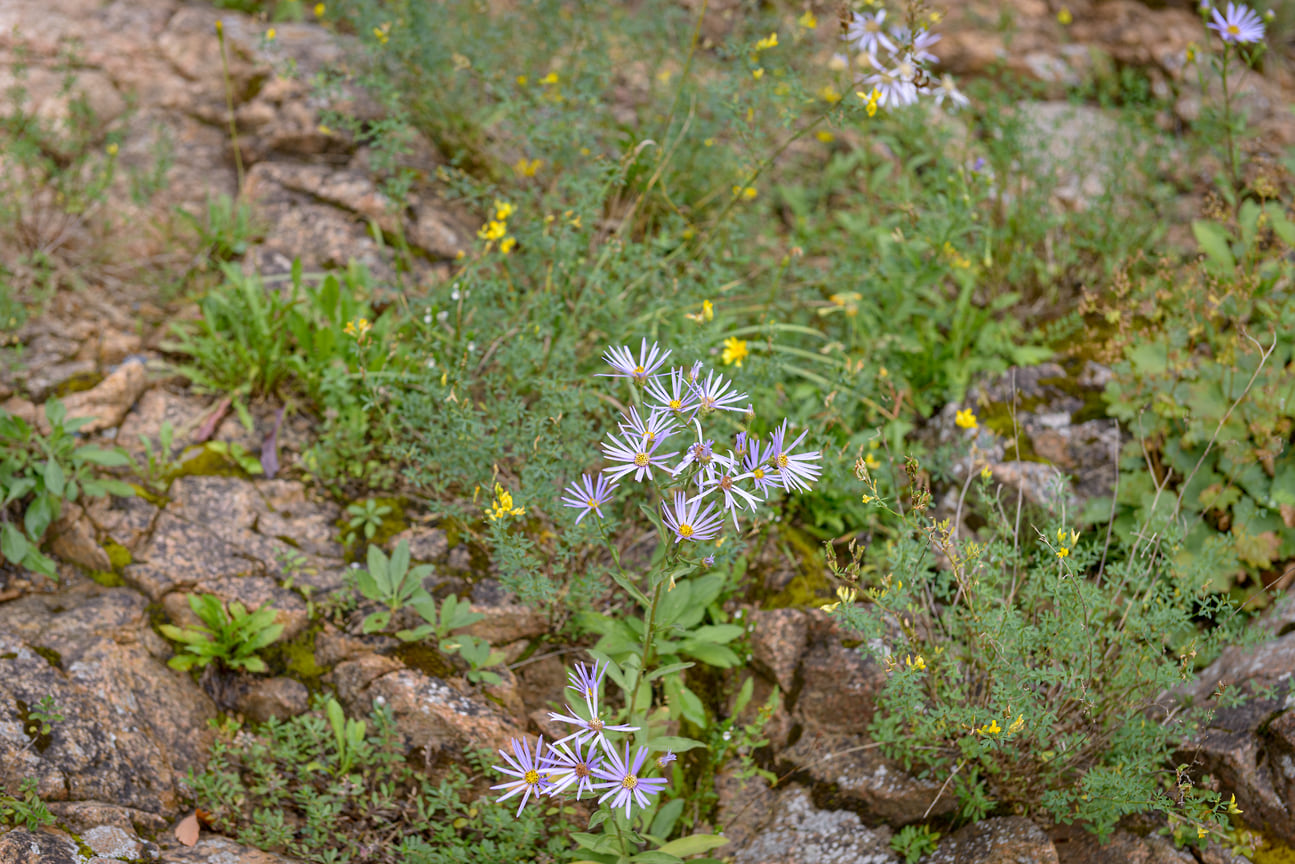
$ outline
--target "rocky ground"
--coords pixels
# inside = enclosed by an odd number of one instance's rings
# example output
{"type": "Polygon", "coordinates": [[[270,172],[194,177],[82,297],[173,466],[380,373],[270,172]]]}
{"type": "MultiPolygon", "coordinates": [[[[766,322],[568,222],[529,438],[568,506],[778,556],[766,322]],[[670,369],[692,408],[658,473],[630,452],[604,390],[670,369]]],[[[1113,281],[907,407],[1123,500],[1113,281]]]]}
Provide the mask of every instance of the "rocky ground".
{"type": "MultiPolygon", "coordinates": [[[[202,767],[218,711],[236,712],[253,721],[305,712],[311,688],[290,676],[200,681],[166,666],[174,648],[156,630],[157,623],[195,624],[186,599],[193,591],[278,609],[284,640],[305,647],[322,673],[310,686],[333,691],[350,714],[364,714],[379,696],[390,706],[411,750],[498,745],[521,730],[539,732],[564,683],[561,657],[527,663],[486,693],[457,677],[439,678],[393,657],[394,644],[359,636],[359,626],[312,628],[307,606],[345,588],[347,563],[337,539],[341,508],[304,484],[290,468],[311,433],[300,421],[279,434],[284,477],[267,479],[195,473],[175,478],[157,497],[104,500],[66,512],[53,531],[60,580],[0,569],[0,784],[31,777],[58,820],[59,831],[0,835],[0,862],[72,861],[271,862],[281,859],[209,834],[187,849],[170,830],[194,805],[185,778],[202,767]],[[25,712],[49,695],[66,716],[46,737],[27,734],[25,712]]],[[[162,140],[171,142],[172,161],[157,196],[137,204],[121,179],[106,205],[130,229],[114,237],[113,266],[81,274],[89,288],[64,292],[16,334],[23,360],[0,374],[4,409],[40,422],[35,405],[76,379],[99,381],[65,398],[70,415],[96,418],[89,431],[136,454],[170,422],[179,446],[203,435],[257,449],[272,417],[266,409],[256,435],[162,371],[160,348],[169,321],[189,311],[168,303],[140,266],[187,267],[166,226],[176,205],[198,213],[212,194],[238,192],[214,27],[220,16],[229,42],[246,196],[270,229],[244,260],[264,272],[284,272],[298,256],[308,269],[361,259],[380,274],[391,262],[368,228],[400,217],[404,236],[423,253],[427,279],[443,274],[478,222],[420,188],[402,217],[391,216],[368,167],[368,154],[319,129],[324,102],[302,82],[318,69],[343,62],[343,51],[325,30],[309,24],[279,24],[274,45],[263,42],[263,26],[240,15],[173,0],[5,0],[0,9],[0,84],[19,44],[30,53],[28,86],[42,112],[66,111],[54,62],[69,38],[80,44],[78,87],[104,121],[123,124],[122,166],[150,165],[162,140]],[[297,78],[275,74],[291,57],[297,78]]],[[[910,777],[871,748],[865,733],[883,673],[814,609],[750,610],[753,665],[765,693],[776,683],[787,696],[769,728],[781,785],[720,777],[721,816],[740,864],[881,864],[898,860],[888,845],[893,828],[951,812],[953,800],[939,784],[910,777]]],[[[1200,33],[1186,5],[1155,9],[1132,0],[1071,0],[1076,25],[1066,31],[1044,0],[1013,0],[1011,4],[968,2],[951,11],[941,52],[955,74],[979,74],[998,61],[1061,90],[1104,62],[1145,69],[1156,86],[1178,92],[1187,43],[1200,33]],[[990,25],[1005,7],[1018,25],[1010,48],[990,25]]],[[[1195,688],[1203,697],[1222,679],[1255,690],[1274,683],[1276,695],[1218,715],[1201,741],[1184,742],[1184,754],[1220,777],[1256,826],[1295,845],[1295,726],[1283,688],[1295,667],[1295,607],[1283,607],[1268,618],[1273,640],[1254,650],[1227,652],[1195,688]]],[[[1100,366],[1038,367],[1015,374],[1022,433],[1049,463],[1004,461],[1005,441],[986,429],[980,441],[997,481],[1046,506],[1063,472],[1083,497],[1106,491],[1120,431],[1108,420],[1072,421],[1103,382],[1100,366]]],[[[1086,836],[1007,816],[963,828],[945,841],[929,862],[1187,862],[1195,859],[1158,838],[1123,831],[1104,849],[1086,836]]],[[[408,538],[416,559],[434,565],[436,586],[462,589],[484,617],[472,631],[516,658],[549,622],[505,598],[441,528],[412,514],[408,538]]],[[[1276,143],[1295,143],[1285,81],[1276,73],[1248,91],[1253,118],[1276,143]]],[[[1083,130],[1101,115],[1061,122],[1056,104],[1023,105],[1055,130],[1083,130]]],[[[1010,376],[982,385],[989,402],[1012,400],[1010,376]]],[[[1200,110],[1184,86],[1169,127],[1200,110]]],[[[1071,194],[1076,207],[1101,179],[1076,175],[1071,194]]],[[[426,173],[439,157],[424,143],[409,157],[426,173]]],[[[952,429],[952,407],[928,431],[936,437],[952,429]]],[[[777,593],[794,573],[772,572],[767,587],[777,593]]],[[[367,111],[364,94],[349,93],[351,110],[367,111]]],[[[1229,860],[1213,848],[1200,854],[1206,864],[1229,860]]],[[[958,511],[955,495],[939,505],[951,515],[958,511]]]]}

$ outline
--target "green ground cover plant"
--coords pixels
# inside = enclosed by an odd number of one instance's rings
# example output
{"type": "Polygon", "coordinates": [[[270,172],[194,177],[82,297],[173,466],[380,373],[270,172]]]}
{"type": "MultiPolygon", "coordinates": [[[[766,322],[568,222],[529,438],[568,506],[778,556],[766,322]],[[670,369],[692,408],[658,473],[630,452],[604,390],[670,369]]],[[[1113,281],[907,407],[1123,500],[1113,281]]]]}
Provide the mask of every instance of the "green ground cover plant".
{"type": "Polygon", "coordinates": [[[267,603],[250,613],[241,602],[231,601],[227,607],[214,595],[189,594],[188,606],[205,626],[182,628],[167,624],[159,625],[161,634],[185,647],[167,662],[170,667],[184,671],[194,668],[206,668],[211,662],[231,671],[244,670],[255,673],[268,671],[267,663],[256,653],[275,642],[283,632],[284,625],[275,622],[278,612],[267,603]]]}
{"type": "Polygon", "coordinates": [[[40,550],[50,525],[58,519],[65,503],[74,503],[86,497],[129,496],[135,494],[131,486],[119,480],[99,476],[98,469],[129,465],[129,458],[120,448],[106,449],[81,442],[76,435],[77,430],[89,422],[89,418],[68,418],[61,402],[52,398],[42,409],[50,431],[46,435],[21,418],[0,408],[0,552],[5,560],[57,579],[55,563],[40,550]]]}

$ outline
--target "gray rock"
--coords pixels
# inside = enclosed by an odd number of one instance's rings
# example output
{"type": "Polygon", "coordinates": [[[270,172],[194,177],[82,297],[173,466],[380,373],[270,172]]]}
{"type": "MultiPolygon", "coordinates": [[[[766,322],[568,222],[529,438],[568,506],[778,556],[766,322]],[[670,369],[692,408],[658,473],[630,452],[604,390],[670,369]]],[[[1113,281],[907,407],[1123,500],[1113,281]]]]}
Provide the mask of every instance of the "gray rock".
{"type": "Polygon", "coordinates": [[[1058,854],[1050,839],[1039,827],[1024,817],[1012,816],[989,819],[966,826],[944,840],[935,852],[923,858],[921,864],[1058,864],[1058,854]]]}
{"type": "Polygon", "coordinates": [[[153,845],[141,840],[135,833],[116,826],[100,825],[83,832],[80,839],[96,855],[104,858],[128,861],[145,861],[157,859],[157,849],[153,845]]]}
{"type": "Polygon", "coordinates": [[[70,838],[44,831],[32,832],[19,828],[0,835],[0,860],[8,864],[81,864],[85,861],[77,846],[70,838]]]}
{"type": "Polygon", "coordinates": [[[807,790],[800,787],[791,787],[777,794],[768,814],[768,824],[752,837],[744,847],[733,853],[736,864],[897,864],[898,858],[889,846],[890,832],[887,828],[871,829],[864,826],[856,814],[846,811],[826,811],[815,808],[807,790]]]}
{"type": "Polygon", "coordinates": [[[829,730],[834,733],[865,733],[875,712],[877,695],[887,678],[881,664],[857,649],[846,648],[834,637],[811,646],[801,662],[802,687],[793,714],[810,731],[829,730]]]}
{"type": "Polygon", "coordinates": [[[253,681],[247,692],[239,698],[235,708],[255,723],[263,723],[272,718],[286,720],[304,713],[309,707],[309,691],[301,682],[288,678],[272,678],[253,681]]]}

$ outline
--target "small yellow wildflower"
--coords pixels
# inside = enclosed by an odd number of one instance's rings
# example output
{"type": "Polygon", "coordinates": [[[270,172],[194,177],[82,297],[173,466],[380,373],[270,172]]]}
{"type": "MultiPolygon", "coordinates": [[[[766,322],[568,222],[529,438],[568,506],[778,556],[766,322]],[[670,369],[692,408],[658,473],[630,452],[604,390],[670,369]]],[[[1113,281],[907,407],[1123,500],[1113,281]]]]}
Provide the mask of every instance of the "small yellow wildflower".
{"type": "Polygon", "coordinates": [[[356,321],[348,321],[344,328],[344,332],[346,335],[356,339],[357,343],[364,344],[371,329],[371,323],[365,318],[361,318],[356,321]]]}
{"type": "Polygon", "coordinates": [[[938,11],[933,11],[929,13],[929,19],[932,24],[938,24],[942,19],[942,14],[938,11]]]}
{"type": "Polygon", "coordinates": [[[739,197],[747,201],[754,200],[758,195],[758,190],[754,187],[749,186],[743,187],[739,185],[732,186],[732,193],[735,197],[739,197]]]}
{"type": "Polygon", "coordinates": [[[832,132],[825,130],[821,130],[815,133],[817,140],[823,143],[831,143],[836,139],[832,132]]]}
{"type": "Polygon", "coordinates": [[[874,499],[875,500],[873,496],[867,494],[861,495],[861,502],[865,504],[871,503],[874,499]]]}
{"type": "Polygon", "coordinates": [[[1063,559],[1069,556],[1069,548],[1062,546],[1057,550],[1056,554],[1059,559],[1063,559]]]}
{"type": "Polygon", "coordinates": [[[507,220],[515,211],[515,206],[507,202],[496,199],[494,203],[496,220],[503,222],[507,220]]]}
{"type": "Polygon", "coordinates": [[[534,177],[544,163],[539,159],[528,160],[523,157],[516,162],[513,167],[515,172],[522,177],[534,177]]]}
{"type": "Polygon", "coordinates": [[[1197,53],[1199,46],[1194,41],[1187,44],[1186,49],[1186,62],[1190,64],[1195,62],[1197,53]]]}
{"type": "Polygon", "coordinates": [[[808,30],[816,29],[817,25],[817,19],[812,11],[807,10],[796,22],[801,27],[808,30]]]}
{"type": "Polygon", "coordinates": [[[819,90],[819,97],[825,102],[829,104],[834,104],[840,101],[842,97],[841,93],[831,84],[828,84],[819,90]]]}
{"type": "Polygon", "coordinates": [[[881,463],[872,453],[868,453],[864,459],[864,464],[871,470],[876,470],[881,467],[881,463]]]}
{"type": "Polygon", "coordinates": [[[761,79],[764,74],[764,70],[761,66],[752,71],[753,78],[757,80],[761,79]]]}
{"type": "Polygon", "coordinates": [[[724,340],[724,345],[721,357],[725,365],[734,365],[741,367],[744,358],[748,356],[749,352],[746,341],[734,337],[730,337],[724,340]]]}
{"type": "Polygon", "coordinates": [[[831,603],[822,605],[820,608],[824,611],[832,612],[843,602],[848,605],[852,603],[856,596],[856,591],[852,588],[845,586],[838,586],[836,590],[838,601],[831,603]]]}
{"type": "Polygon", "coordinates": [[[506,516],[519,516],[525,514],[525,508],[515,507],[511,493],[500,485],[496,483],[495,490],[495,498],[490,509],[486,511],[489,521],[497,521],[506,516]]]}
{"type": "Polygon", "coordinates": [[[700,324],[712,321],[714,317],[714,308],[713,303],[709,300],[704,300],[702,306],[700,313],[685,313],[685,317],[700,324]]]}
{"type": "Polygon", "coordinates": [[[1198,838],[1202,838],[1206,837],[1209,832],[1204,826],[1197,826],[1197,834],[1198,838]]]}
{"type": "Polygon", "coordinates": [[[778,45],[778,40],[777,33],[773,32],[768,36],[758,41],[755,47],[755,51],[760,51],[770,49],[778,45]]]}
{"type": "Polygon", "coordinates": [[[998,724],[995,718],[990,724],[984,725],[978,730],[979,734],[987,736],[995,736],[1001,733],[1002,729],[998,724]]]}
{"type": "Polygon", "coordinates": [[[978,427],[978,421],[971,408],[959,410],[956,414],[955,419],[956,425],[960,428],[976,430],[978,427]]]}
{"type": "Polygon", "coordinates": [[[881,91],[875,87],[867,94],[861,91],[857,91],[856,94],[865,104],[866,110],[869,117],[875,116],[878,106],[878,101],[881,95],[881,91]]]}
{"type": "Polygon", "coordinates": [[[512,237],[505,237],[500,244],[500,252],[505,255],[509,254],[516,244],[516,239],[512,237]]]}
{"type": "Polygon", "coordinates": [[[1008,727],[1008,734],[1015,734],[1023,729],[1024,723],[1023,714],[1019,714],[1015,721],[1008,727]]]}
{"type": "Polygon", "coordinates": [[[119,151],[119,146],[115,143],[110,143],[106,149],[108,156],[116,156],[119,151]]]}
{"type": "Polygon", "coordinates": [[[317,3],[313,8],[314,15],[318,18],[322,18],[324,16],[326,9],[325,3],[317,3]]]}
{"type": "Polygon", "coordinates": [[[506,225],[501,222],[494,220],[490,220],[478,230],[478,237],[484,240],[493,241],[502,239],[505,235],[507,230],[506,225]]]}
{"type": "Polygon", "coordinates": [[[528,83],[528,79],[526,75],[520,75],[515,78],[517,84],[520,86],[526,86],[528,83]]]}
{"type": "Polygon", "coordinates": [[[331,128],[325,124],[320,123],[317,128],[320,134],[327,136],[331,136],[332,132],[331,128]]]}
{"type": "Polygon", "coordinates": [[[1235,794],[1231,794],[1227,810],[1228,814],[1238,815],[1244,812],[1237,807],[1235,794]]]}
{"type": "Polygon", "coordinates": [[[271,27],[265,32],[265,37],[267,41],[273,41],[276,37],[277,33],[275,28],[271,27]]]}
{"type": "Polygon", "coordinates": [[[906,656],[905,661],[906,666],[917,671],[922,671],[926,669],[926,665],[924,659],[921,655],[917,655],[915,658],[906,656]]]}
{"type": "Polygon", "coordinates": [[[380,44],[385,46],[388,43],[391,26],[390,22],[386,22],[379,27],[374,27],[372,31],[374,36],[380,44]]]}
{"type": "Polygon", "coordinates": [[[707,138],[703,140],[703,145],[708,148],[714,146],[715,142],[715,138],[707,138]]]}
{"type": "Polygon", "coordinates": [[[546,85],[556,85],[559,81],[559,75],[555,72],[551,72],[540,79],[540,83],[546,85]]]}
{"type": "Polygon", "coordinates": [[[992,477],[992,472],[989,466],[987,465],[981,469],[980,475],[983,480],[990,480],[992,477]]]}
{"type": "Polygon", "coordinates": [[[1069,26],[1073,21],[1073,15],[1067,7],[1062,7],[1060,11],[1057,14],[1057,21],[1063,26],[1069,26]]]}

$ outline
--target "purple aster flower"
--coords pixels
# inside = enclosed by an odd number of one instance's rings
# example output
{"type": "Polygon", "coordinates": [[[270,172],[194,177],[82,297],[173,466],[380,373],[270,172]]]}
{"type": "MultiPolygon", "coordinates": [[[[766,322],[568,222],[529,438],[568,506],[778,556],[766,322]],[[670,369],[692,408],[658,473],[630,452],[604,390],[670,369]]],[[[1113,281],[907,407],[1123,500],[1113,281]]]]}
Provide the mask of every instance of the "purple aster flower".
{"type": "Polygon", "coordinates": [[[674,494],[673,507],[668,507],[663,502],[664,519],[676,536],[676,544],[683,540],[696,541],[713,539],[718,533],[722,518],[715,510],[714,504],[708,504],[705,510],[699,511],[701,503],[697,498],[689,501],[685,493],[677,490],[674,494]]]}
{"type": "Polygon", "coordinates": [[[1217,7],[1212,10],[1213,21],[1206,26],[1216,31],[1225,43],[1249,44],[1263,40],[1265,29],[1260,17],[1246,5],[1229,2],[1226,15],[1220,13],[1217,7]]]}
{"type": "Polygon", "coordinates": [[[654,414],[665,413],[683,420],[698,408],[699,403],[690,383],[687,370],[680,368],[671,371],[669,377],[670,387],[668,391],[659,378],[650,380],[647,385],[647,393],[657,404],[650,407],[654,414]]]}
{"type": "Polygon", "coordinates": [[[716,410],[728,410],[740,412],[744,410],[738,403],[747,399],[747,394],[728,391],[733,384],[720,375],[712,371],[707,374],[705,383],[699,381],[694,384],[694,391],[698,400],[700,410],[704,413],[716,410]]]}
{"type": "Polygon", "coordinates": [[[672,472],[675,477],[689,465],[694,464],[703,469],[718,462],[722,464],[729,462],[728,458],[714,452],[714,441],[710,439],[696,441],[686,449],[684,458],[672,472]]]}
{"type": "Polygon", "coordinates": [[[898,49],[888,36],[883,22],[886,16],[885,10],[880,10],[873,15],[853,13],[844,38],[851,42],[861,51],[874,56],[882,48],[892,53],[898,49]]]}
{"type": "Polygon", "coordinates": [[[664,778],[646,778],[638,776],[648,751],[646,747],[639,748],[632,764],[629,759],[629,745],[627,741],[623,760],[617,750],[607,748],[607,764],[594,771],[595,776],[607,782],[593,784],[593,789],[610,789],[599,798],[600,804],[612,798],[611,806],[614,810],[624,805],[626,816],[630,815],[632,805],[637,804],[641,809],[649,806],[648,796],[657,795],[669,784],[664,778]]]}
{"type": "Polygon", "coordinates": [[[695,384],[700,380],[702,372],[704,368],[702,361],[698,360],[690,367],[685,371],[685,375],[689,383],[695,384]]]}
{"type": "Polygon", "coordinates": [[[667,765],[677,760],[677,755],[668,750],[665,754],[657,758],[656,761],[659,768],[664,771],[667,765]]]}
{"type": "Polygon", "coordinates": [[[941,35],[928,30],[919,33],[910,39],[910,30],[906,27],[896,27],[891,31],[896,43],[903,48],[909,59],[918,63],[939,63],[939,58],[927,49],[942,39],[941,35]]]}
{"type": "Polygon", "coordinates": [[[644,384],[666,360],[671,352],[668,348],[664,353],[660,353],[656,341],[649,350],[645,337],[642,341],[639,359],[635,360],[629,346],[610,346],[603,358],[615,371],[611,373],[598,373],[604,377],[623,377],[628,378],[639,384],[644,384]]]}
{"type": "Polygon", "coordinates": [[[802,432],[789,446],[785,442],[788,422],[784,422],[771,436],[769,462],[778,472],[781,485],[788,490],[806,491],[817,479],[822,470],[820,466],[812,464],[821,458],[821,454],[817,451],[800,454],[791,453],[806,436],[807,430],[802,432]]]}
{"type": "Polygon", "coordinates": [[[716,557],[713,553],[703,558],[702,563],[706,567],[713,567],[715,563],[716,557]]]}
{"type": "MultiPolygon", "coordinates": [[[[952,75],[944,74],[934,90],[936,104],[942,106],[945,99],[951,101],[951,107],[955,109],[969,105],[969,99],[958,88],[952,75]]],[[[983,168],[983,158],[978,158],[977,163],[980,167],[973,166],[972,170],[977,172],[983,168]]]]}
{"type": "Polygon", "coordinates": [[[642,419],[636,407],[631,406],[629,415],[622,415],[625,421],[618,424],[622,432],[626,436],[626,440],[663,441],[677,430],[673,419],[669,414],[649,413],[646,422],[642,419]]]}
{"type": "Polygon", "coordinates": [[[552,797],[564,791],[573,784],[576,784],[576,799],[580,799],[582,793],[586,791],[593,793],[593,772],[601,766],[602,756],[598,754],[599,743],[591,740],[584,748],[577,743],[573,751],[563,741],[549,747],[549,754],[542,759],[551,785],[544,792],[552,797]]]}
{"type": "Polygon", "coordinates": [[[609,482],[605,476],[598,475],[596,480],[592,475],[583,474],[581,479],[568,486],[565,491],[568,496],[561,499],[564,506],[575,508],[581,511],[576,519],[576,525],[590,512],[596,513],[599,518],[603,518],[600,507],[612,501],[612,494],[616,487],[615,482],[609,482]]]}
{"type": "Polygon", "coordinates": [[[609,442],[601,444],[605,455],[611,461],[622,463],[604,471],[612,482],[631,473],[635,474],[635,481],[642,482],[644,476],[651,480],[653,466],[670,473],[665,460],[677,454],[677,450],[662,454],[655,453],[662,442],[661,438],[651,441],[631,437],[624,441],[609,433],[609,442]]]}
{"type": "Polygon", "coordinates": [[[537,797],[549,787],[549,781],[543,764],[539,757],[543,742],[542,735],[537,742],[536,752],[532,754],[526,740],[514,738],[510,741],[513,752],[511,756],[503,750],[499,751],[510,767],[491,766],[496,770],[504,774],[518,778],[498,785],[492,786],[492,790],[505,789],[510,790],[498,799],[497,804],[519,793],[524,793],[517,814],[518,818],[533,791],[537,797]]]}
{"type": "Polygon", "coordinates": [[[878,90],[880,94],[876,103],[882,107],[901,107],[913,104],[917,101],[917,90],[914,80],[916,76],[916,67],[906,59],[902,59],[894,69],[882,69],[864,78],[865,84],[878,90]]]}
{"type": "Polygon", "coordinates": [[[775,471],[769,469],[767,465],[772,457],[772,447],[767,447],[762,451],[758,440],[753,437],[750,441],[750,447],[746,455],[743,459],[742,467],[750,478],[756,490],[767,498],[771,490],[781,487],[780,475],[775,471]]]}
{"type": "Polygon", "coordinates": [[[750,474],[738,474],[734,467],[736,460],[730,460],[728,465],[717,465],[713,463],[704,469],[698,480],[700,491],[696,499],[701,499],[718,490],[723,494],[723,509],[728,511],[732,516],[734,527],[738,528],[738,511],[748,507],[753,511],[758,507],[759,501],[746,490],[737,485],[739,481],[750,478],[750,474]]]}
{"type": "Polygon", "coordinates": [[[583,697],[588,711],[588,720],[579,716],[568,706],[569,715],[561,715],[554,712],[549,713],[550,718],[579,727],[576,732],[558,741],[559,745],[574,738],[578,749],[580,744],[596,739],[606,745],[603,731],[637,731],[637,727],[622,725],[608,725],[600,718],[599,699],[601,682],[610,664],[606,662],[600,667],[596,661],[592,667],[577,662],[569,675],[570,687],[583,697]]]}

